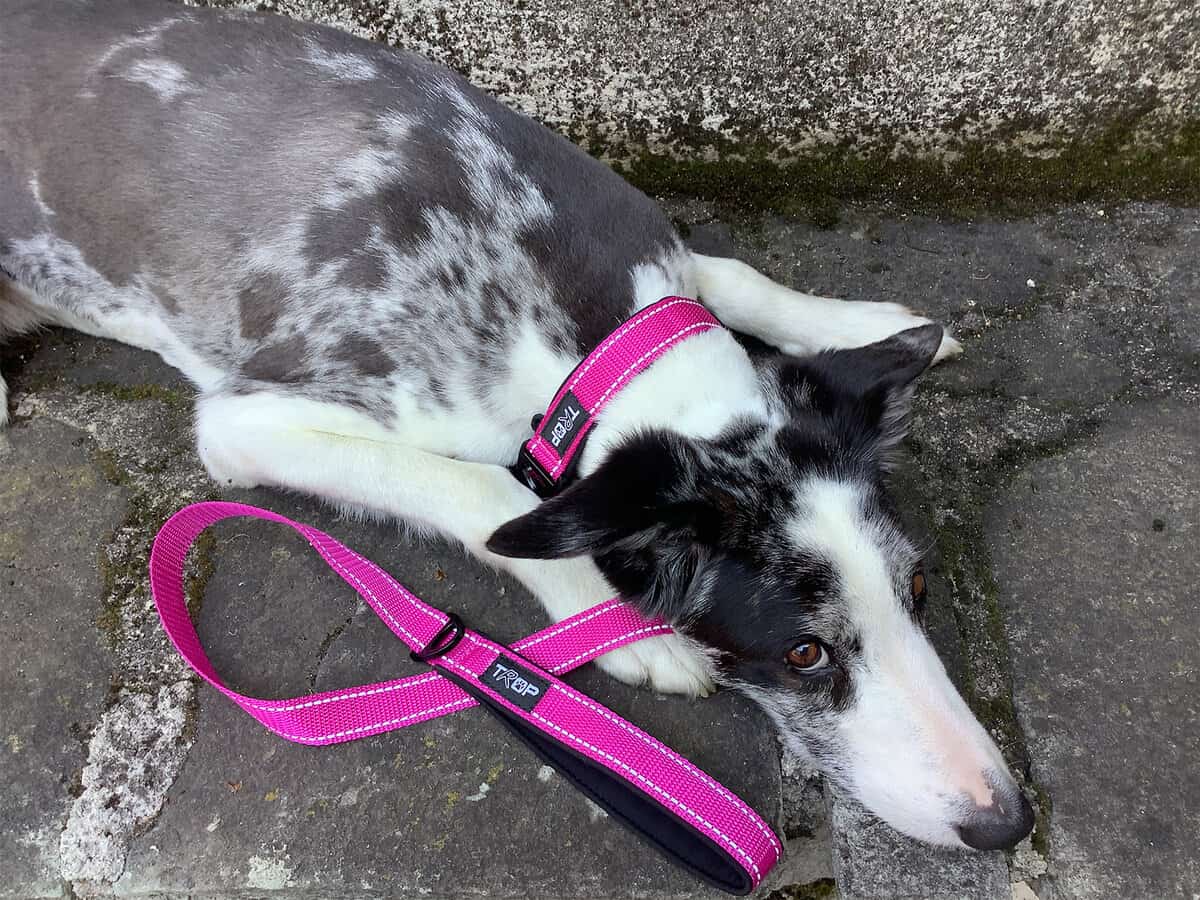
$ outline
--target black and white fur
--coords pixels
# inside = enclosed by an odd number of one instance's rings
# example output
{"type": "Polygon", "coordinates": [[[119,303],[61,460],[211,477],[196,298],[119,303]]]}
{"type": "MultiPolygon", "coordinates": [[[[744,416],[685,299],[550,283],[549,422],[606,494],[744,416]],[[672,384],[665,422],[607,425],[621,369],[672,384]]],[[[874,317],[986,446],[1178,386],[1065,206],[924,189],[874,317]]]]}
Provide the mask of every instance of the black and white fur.
{"type": "Polygon", "coordinates": [[[882,479],[918,373],[959,348],[942,330],[896,305],[834,301],[790,291],[739,262],[689,253],[654,203],[576,148],[430,62],[330,30],[259,14],[194,10],[147,0],[119,4],[1,0],[0,33],[0,332],[60,324],[155,351],[197,384],[196,439],[205,466],[222,484],[280,486],[440,532],[517,577],[560,619],[614,594],[671,618],[682,637],[648,640],[608,654],[598,662],[618,679],[702,695],[716,682],[744,691],[771,713],[783,738],[893,825],[927,841],[983,847],[1010,845],[1030,830],[1030,812],[994,744],[954,690],[920,626],[910,589],[918,555],[889,506],[882,479]],[[670,293],[700,297],[726,324],[783,352],[751,356],[730,332],[708,332],[673,349],[612,402],[590,437],[576,485],[543,505],[507,471],[535,413],[585,353],[624,317],[670,293]],[[787,652],[803,639],[821,642],[829,664],[806,674],[787,665],[787,652]]]}

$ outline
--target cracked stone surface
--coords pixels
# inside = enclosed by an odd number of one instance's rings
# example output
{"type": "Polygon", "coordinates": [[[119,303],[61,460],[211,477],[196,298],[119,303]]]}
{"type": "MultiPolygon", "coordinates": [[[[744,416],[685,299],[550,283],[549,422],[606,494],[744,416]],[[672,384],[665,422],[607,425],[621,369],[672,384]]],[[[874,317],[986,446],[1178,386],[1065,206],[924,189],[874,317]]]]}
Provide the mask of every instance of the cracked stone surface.
{"type": "Polygon", "coordinates": [[[1189,897],[1200,883],[1197,837],[1200,833],[1200,650],[1200,553],[1200,417],[1194,404],[1159,400],[1131,403],[1062,457],[1036,461],[1020,471],[989,516],[988,527],[1012,647],[1017,702],[1031,750],[1033,772],[1054,802],[1049,838],[1054,866],[1044,897],[1189,897]]]}
{"type": "MultiPolygon", "coordinates": [[[[1200,216],[1163,205],[1075,206],[1016,220],[941,221],[879,206],[848,206],[828,231],[772,215],[719,220],[710,203],[672,198],[666,206],[697,250],[735,254],[789,285],[835,297],[902,301],[947,321],[966,344],[965,357],[928,375],[917,399],[910,460],[896,478],[903,511],[929,547],[930,631],[951,673],[1002,747],[1041,812],[1035,838],[1010,855],[953,853],[908,842],[838,795],[827,798],[794,760],[781,767],[763,717],[732,695],[691,703],[626,689],[587,669],[574,676],[581,686],[705,765],[781,824],[792,851],[764,896],[821,897],[835,873],[843,898],[1185,897],[1198,892],[1195,844],[1197,806],[1196,561],[1200,362],[1200,216]]],[[[12,387],[15,425],[0,438],[0,633],[9,651],[0,656],[0,773],[9,787],[0,831],[0,895],[233,896],[696,896],[696,887],[603,817],[478,711],[331,749],[284,744],[184,672],[153,617],[143,573],[150,537],[166,515],[185,502],[217,495],[190,450],[189,389],[152,355],[59,331],[5,346],[0,364],[12,387]],[[82,824],[100,813],[113,835],[79,858],[82,824]],[[100,783],[114,783],[117,807],[98,804],[100,783]],[[139,780],[151,768],[169,785],[139,780]]],[[[223,524],[190,566],[191,593],[215,663],[238,689],[284,696],[391,676],[410,667],[403,649],[300,540],[273,525],[223,524]]],[[[438,542],[412,542],[393,527],[341,521],[315,502],[268,491],[224,493],[318,525],[389,568],[418,593],[506,640],[541,625],[544,617],[518,586],[438,542]]]]}
{"type": "Polygon", "coordinates": [[[830,790],[831,826],[835,836],[833,866],[840,897],[844,900],[992,900],[1004,897],[1010,892],[1008,869],[997,854],[975,853],[963,850],[929,848],[894,831],[871,815],[860,805],[837,790],[830,790]]]}
{"type": "Polygon", "coordinates": [[[159,812],[191,745],[185,737],[186,721],[185,704],[190,696],[190,687],[186,680],[159,687],[153,694],[121,691],[99,720],[88,742],[88,758],[81,775],[81,793],[73,802],[60,841],[60,870],[64,881],[83,886],[86,892],[117,879],[124,870],[130,838],[150,823],[159,812]]]}
{"type": "Polygon", "coordinates": [[[108,691],[112,660],[95,622],[103,582],[96,565],[98,549],[125,514],[129,492],[109,480],[93,456],[94,442],[85,432],[51,420],[37,420],[0,435],[0,642],[4,648],[0,663],[0,779],[4,784],[4,810],[0,820],[0,896],[56,895],[62,887],[56,851],[72,794],[76,792],[86,758],[88,734],[108,691]]]}

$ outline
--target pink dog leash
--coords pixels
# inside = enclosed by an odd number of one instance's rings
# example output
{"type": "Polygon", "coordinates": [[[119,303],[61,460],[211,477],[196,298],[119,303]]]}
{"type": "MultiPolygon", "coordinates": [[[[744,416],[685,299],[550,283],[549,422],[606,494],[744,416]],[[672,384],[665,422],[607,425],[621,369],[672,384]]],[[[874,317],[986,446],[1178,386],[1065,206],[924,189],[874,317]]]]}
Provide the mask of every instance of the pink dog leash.
{"type": "Polygon", "coordinates": [[[205,502],[184,508],[167,521],[155,539],[150,561],[151,590],[163,625],[177,649],[200,676],[268,728],[290,741],[307,744],[331,744],[385,732],[477,705],[484,706],[571,783],[670,858],[725,892],[744,895],[754,889],[781,857],[781,845],[770,827],[736,795],[659,741],[555,677],[616,647],[671,630],[663,621],[649,621],[620,601],[609,601],[505,647],[465,627],[461,621],[422,602],[380,568],[319,530],[258,508],[230,502],[205,502]],[[395,680],[283,700],[259,700],[235,692],[224,684],[205,654],[187,609],[183,586],[186,551],[202,531],[220,519],[247,516],[286,524],[302,534],[331,566],[432,671],[395,680]]]}

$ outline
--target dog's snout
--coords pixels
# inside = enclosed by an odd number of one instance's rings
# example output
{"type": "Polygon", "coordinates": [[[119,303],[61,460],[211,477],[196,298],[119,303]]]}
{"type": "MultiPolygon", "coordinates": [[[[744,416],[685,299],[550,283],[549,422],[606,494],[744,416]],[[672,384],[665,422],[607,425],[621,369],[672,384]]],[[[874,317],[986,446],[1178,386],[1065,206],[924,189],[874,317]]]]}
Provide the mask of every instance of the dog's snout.
{"type": "Polygon", "coordinates": [[[969,847],[979,850],[1009,849],[1030,833],[1034,824],[1034,813],[1027,799],[1014,785],[1012,791],[988,806],[975,808],[956,828],[961,840],[969,847]]]}

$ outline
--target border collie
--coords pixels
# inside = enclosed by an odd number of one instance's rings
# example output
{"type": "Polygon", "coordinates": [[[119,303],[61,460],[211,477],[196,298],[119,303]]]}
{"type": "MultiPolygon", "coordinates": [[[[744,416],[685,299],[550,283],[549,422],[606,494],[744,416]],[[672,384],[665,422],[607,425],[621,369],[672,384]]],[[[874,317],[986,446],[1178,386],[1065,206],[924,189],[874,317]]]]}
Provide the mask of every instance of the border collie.
{"type": "Polygon", "coordinates": [[[608,653],[598,664],[620,680],[697,696],[716,684],[742,691],[768,711],[785,742],[897,829],[930,842],[984,848],[1009,847],[1030,831],[1033,815],[996,746],[954,689],[921,626],[925,576],[884,490],[917,375],[961,348],[939,328],[898,305],[817,298],[779,286],[741,262],[689,253],[656,204],[571,144],[427,60],[330,30],[264,14],[191,9],[150,0],[121,2],[7,2],[0,31],[0,332],[59,325],[155,351],[197,385],[195,432],[202,463],[222,485],[274,485],[439,532],[521,580],[558,619],[618,593],[679,631],[608,653]],[[779,351],[751,354],[731,332],[716,329],[675,346],[610,404],[593,431],[572,486],[543,503],[507,470],[542,407],[579,360],[622,319],[669,294],[698,297],[728,326],[779,351]]]}

